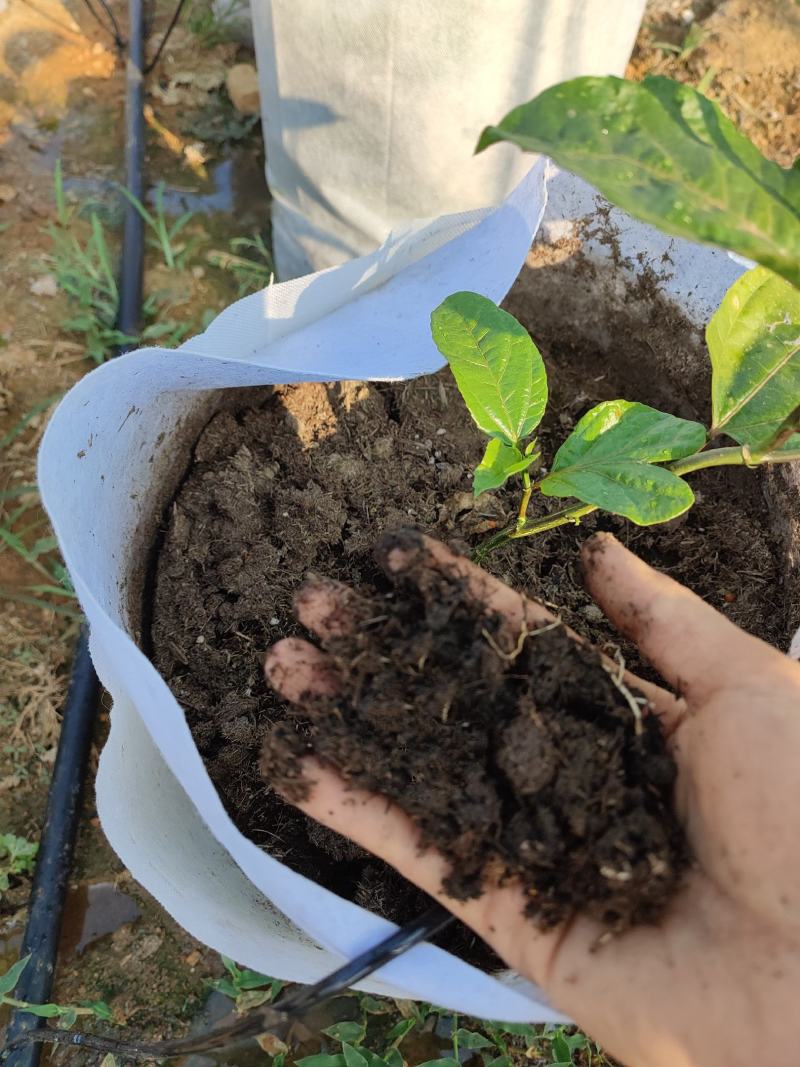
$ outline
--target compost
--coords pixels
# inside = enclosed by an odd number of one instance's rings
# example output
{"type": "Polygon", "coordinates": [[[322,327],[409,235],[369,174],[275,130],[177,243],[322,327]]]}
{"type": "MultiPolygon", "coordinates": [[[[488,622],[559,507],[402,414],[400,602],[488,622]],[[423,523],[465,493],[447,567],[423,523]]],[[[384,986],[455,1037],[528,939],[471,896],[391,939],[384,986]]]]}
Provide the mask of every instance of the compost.
{"type": "Polygon", "coordinates": [[[319,696],[311,688],[267,734],[262,763],[264,778],[291,800],[303,799],[310,785],[299,761],[310,753],[339,772],[348,783],[390,798],[409,814],[421,833],[420,848],[435,846],[452,865],[443,887],[457,900],[479,896],[489,878],[497,884],[517,874],[527,896],[527,911],[545,928],[560,922],[578,909],[593,914],[612,930],[655,919],[676,886],[688,854],[673,811],[672,794],[676,770],[655,715],[643,715],[636,693],[624,684],[618,667],[604,663],[597,651],[572,639],[558,621],[515,632],[504,619],[475,602],[464,576],[453,566],[433,567],[419,532],[405,529],[383,537],[376,554],[381,564],[395,547],[410,561],[396,587],[381,594],[351,594],[334,608],[337,636],[322,642],[332,661],[336,695],[319,696]]]}
{"type": "MultiPolygon", "coordinates": [[[[226,408],[215,414],[197,440],[190,465],[161,526],[148,603],[149,653],[182,705],[202,758],[229,814],[241,831],[277,858],[336,892],[397,921],[406,922],[425,904],[421,894],[383,864],[311,821],[284,802],[258,769],[265,737],[283,738],[284,770],[274,748],[267,762],[276,783],[296,754],[289,739],[298,717],[266,687],[262,667],[264,653],[277,639],[302,632],[293,616],[292,600],[310,570],[383,596],[392,588],[374,557],[375,543],[385,531],[413,525],[465,552],[514,516],[517,489],[472,499],[470,475],[484,447],[446,370],[408,383],[307,383],[225,395],[226,408]]],[[[785,566],[772,536],[757,474],[721,468],[691,476],[698,502],[690,512],[666,526],[640,529],[610,515],[590,516],[580,528],[566,527],[512,545],[489,557],[487,568],[511,585],[554,606],[566,625],[646,677],[654,677],[635,649],[618,636],[583,589],[578,546],[595,529],[611,529],[644,559],[688,585],[738,624],[777,645],[790,633],[790,600],[784,593],[785,566]]],[[[678,373],[673,381],[653,370],[652,345],[680,353],[698,337],[653,306],[664,332],[660,340],[650,325],[613,323],[613,360],[591,344],[542,335],[535,321],[529,322],[547,362],[552,401],[540,435],[544,456],[549,457],[583,413],[599,401],[623,395],[690,418],[703,418],[709,382],[678,373]]],[[[574,769],[587,775],[587,805],[613,802],[597,784],[605,762],[612,779],[622,752],[642,754],[656,739],[650,727],[640,737],[630,733],[630,715],[583,652],[555,632],[526,643],[524,663],[549,654],[565,669],[570,691],[596,692],[597,718],[583,711],[568,715],[551,734],[532,725],[525,762],[533,783],[545,759],[534,750],[562,753],[563,732],[586,730],[587,744],[574,769]],[[608,739],[607,757],[595,742],[608,739]]],[[[660,897],[644,894],[639,911],[606,894],[596,899],[611,923],[654,915],[660,897]]],[[[680,868],[680,846],[665,821],[655,855],[666,858],[667,870],[655,880],[665,893],[680,868]]],[[[445,744],[441,764],[465,789],[482,781],[486,770],[464,751],[457,766],[445,744]]],[[[487,707],[525,704],[516,680],[487,680],[487,707]]],[[[576,809],[566,808],[559,817],[554,856],[563,856],[578,827],[576,809]]],[[[473,935],[464,930],[446,944],[479,964],[490,960],[473,935]]],[[[512,819],[501,833],[503,863],[528,831],[512,819]]],[[[473,892],[477,872],[466,864],[451,885],[461,893],[473,892]]],[[[554,888],[540,914],[548,922],[568,903],[554,888]]],[[[487,644],[477,641],[471,653],[497,674],[487,644]]],[[[642,794],[655,784],[635,773],[627,782],[642,794]]],[[[513,313],[536,307],[523,292],[513,313]]],[[[530,690],[530,704],[542,716],[543,697],[530,690]]],[[[438,739],[447,725],[431,721],[428,727],[438,739]]],[[[424,616],[425,605],[415,601],[406,611],[424,616]]],[[[666,766],[657,762],[668,791],[666,766]]],[[[427,744],[424,759],[438,758],[427,744]]],[[[462,611],[459,625],[473,625],[462,611]]]]}

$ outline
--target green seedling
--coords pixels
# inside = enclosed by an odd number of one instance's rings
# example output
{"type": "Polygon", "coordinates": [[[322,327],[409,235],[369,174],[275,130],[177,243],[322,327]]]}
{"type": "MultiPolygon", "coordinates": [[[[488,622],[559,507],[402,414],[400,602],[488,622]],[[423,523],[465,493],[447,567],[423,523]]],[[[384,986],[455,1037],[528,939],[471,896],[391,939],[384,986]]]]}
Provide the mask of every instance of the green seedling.
{"type": "Polygon", "coordinates": [[[478,561],[503,544],[580,520],[598,508],[625,517],[642,527],[667,521],[689,510],[695,497],[685,475],[701,469],[729,464],[750,467],[800,460],[800,299],[800,291],[761,266],[744,274],[729,290],[705,331],[712,364],[712,425],[708,427],[627,399],[605,401],[588,410],[556,452],[548,468],[540,468],[541,453],[535,436],[547,404],[547,380],[542,357],[524,328],[512,316],[481,295],[465,292],[449,296],[431,315],[433,339],[448,363],[475,424],[490,439],[472,480],[475,494],[498,488],[514,475],[521,478],[522,492],[515,522],[486,541],[475,553],[478,561]],[[528,511],[533,494],[578,500],[559,510],[531,520],[528,511]],[[711,441],[724,435],[736,444],[709,448],[711,441]]]}
{"type": "Polygon", "coordinates": [[[39,846],[37,842],[33,842],[10,833],[0,834],[0,901],[4,892],[10,888],[10,880],[13,876],[28,875],[33,872],[35,861],[39,846]]]}
{"type": "Polygon", "coordinates": [[[63,1029],[71,1029],[79,1016],[92,1016],[107,1022],[112,1019],[111,1009],[104,1001],[83,1002],[77,1005],[59,1005],[54,1003],[36,1004],[17,999],[10,995],[14,990],[22,975],[31,957],[29,955],[15,962],[4,975],[0,976],[0,1005],[5,1005],[44,1018],[58,1019],[58,1026],[63,1029]]]}
{"type": "Polygon", "coordinates": [[[548,153],[561,165],[591,182],[613,203],[670,234],[725,247],[760,262],[732,285],[706,328],[706,338],[712,365],[712,421],[709,427],[624,399],[603,402],[586,413],[544,469],[535,435],[547,403],[547,382],[541,355],[521,324],[481,295],[457,292],[432,313],[432,332],[436,344],[449,363],[471,416],[490,441],[473,480],[475,494],[502,486],[512,475],[521,477],[522,491],[516,521],[478,547],[476,559],[509,541],[537,534],[603,509],[645,526],[674,519],[690,508],[695,498],[685,476],[703,468],[727,465],[752,467],[800,460],[800,218],[800,171],[784,169],[763,157],[711,101],[697,91],[665,78],[649,78],[639,84],[615,78],[584,77],[552,87],[483,132],[477,151],[504,139],[528,150],[548,153]],[[535,520],[527,517],[533,493],[578,501],[535,520]],[[709,448],[723,437],[735,443],[709,448]]]}
{"type": "Polygon", "coordinates": [[[283,982],[249,969],[241,968],[231,959],[223,955],[221,958],[227,972],[225,977],[211,981],[211,988],[234,1000],[236,1013],[242,1013],[270,1002],[276,997],[283,987],[283,982]]]}

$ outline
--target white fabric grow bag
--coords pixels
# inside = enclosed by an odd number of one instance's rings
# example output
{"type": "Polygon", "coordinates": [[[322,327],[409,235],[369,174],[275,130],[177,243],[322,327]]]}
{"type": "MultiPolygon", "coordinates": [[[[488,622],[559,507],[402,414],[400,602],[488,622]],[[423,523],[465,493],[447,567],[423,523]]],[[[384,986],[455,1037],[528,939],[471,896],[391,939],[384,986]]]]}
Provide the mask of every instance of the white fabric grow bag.
{"type": "MultiPolygon", "coordinates": [[[[429,312],[450,292],[469,288],[499,301],[515,281],[545,210],[545,164],[541,161],[499,208],[415,225],[365,258],[252,295],[224,311],[205,332],[176,350],[144,349],[98,368],[75,386],[58,407],[42,442],[39,471],[41,492],[91,630],[91,651],[99,676],[113,698],[110,737],[102,753],[97,781],[98,810],[107,838],[135,876],[193,936],[247,966],[290,980],[311,982],[389,933],[392,925],[292,872],[241,835],[228,817],[205,770],[181,710],[162,677],[137,646],[143,569],[156,525],[185,465],[198,430],[227,388],[304,380],[395,379],[437,370],[443,363],[429,336],[429,312]]],[[[372,992],[430,1001],[474,1015],[516,1021],[547,1021],[559,1018],[533,986],[512,975],[489,976],[432,946],[420,945],[362,985],[372,992]]],[[[670,255],[672,275],[663,285],[695,322],[703,322],[741,268],[722,253],[671,240],[613,210],[610,217],[622,254],[644,252],[643,264],[660,265],[665,254],[670,255]]],[[[544,240],[558,243],[596,204],[591,189],[567,175],[556,175],[544,225],[544,240]]],[[[609,258],[609,246],[594,238],[584,244],[587,255],[609,258]]]]}

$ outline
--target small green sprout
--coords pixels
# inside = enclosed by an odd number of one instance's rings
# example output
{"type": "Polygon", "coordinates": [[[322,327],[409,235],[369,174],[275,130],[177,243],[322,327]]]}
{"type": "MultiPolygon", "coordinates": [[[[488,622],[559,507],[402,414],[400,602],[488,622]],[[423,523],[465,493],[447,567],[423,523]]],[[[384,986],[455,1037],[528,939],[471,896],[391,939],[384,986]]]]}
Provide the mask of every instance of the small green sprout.
{"type": "Polygon", "coordinates": [[[0,1005],[5,1005],[42,1018],[58,1018],[58,1026],[63,1029],[71,1029],[79,1016],[93,1016],[107,1022],[111,1020],[112,1016],[109,1006],[104,1001],[88,1001],[75,1005],[59,1005],[54,1003],[36,1004],[14,998],[10,996],[18,983],[31,957],[27,955],[13,964],[6,973],[0,976],[0,1005]]]}

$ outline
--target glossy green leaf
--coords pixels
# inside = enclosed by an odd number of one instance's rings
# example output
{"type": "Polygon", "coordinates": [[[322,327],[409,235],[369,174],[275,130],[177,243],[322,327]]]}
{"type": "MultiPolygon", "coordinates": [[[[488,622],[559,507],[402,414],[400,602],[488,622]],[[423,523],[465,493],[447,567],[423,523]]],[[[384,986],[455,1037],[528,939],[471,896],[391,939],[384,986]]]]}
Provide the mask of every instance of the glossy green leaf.
{"type": "MultiPolygon", "coordinates": [[[[707,326],[706,337],[712,364],[712,434],[723,432],[739,443],[756,448],[774,436],[783,421],[800,403],[800,291],[771,271],[761,267],[747,272],[733,284],[707,326]]],[[[800,448],[800,433],[785,442],[784,448],[800,448]]]]}
{"type": "Polygon", "coordinates": [[[773,269],[795,284],[800,286],[800,173],[765,159],[711,100],[690,87],[663,77],[649,77],[639,83],[612,77],[582,77],[553,86],[528,103],[512,110],[497,126],[488,127],[479,139],[478,152],[499,141],[509,141],[526,150],[546,153],[560,165],[590,182],[615,204],[631,214],[671,234],[728,248],[773,269]]]}
{"type": "Polygon", "coordinates": [[[341,1021],[321,1031],[335,1040],[342,1042],[346,1042],[352,1045],[360,1044],[363,1040],[365,1035],[365,1029],[362,1023],[354,1021],[341,1021]]]}
{"type": "Polygon", "coordinates": [[[538,454],[526,456],[515,446],[510,446],[497,438],[493,438],[487,445],[484,455],[473,476],[473,489],[475,496],[503,485],[509,477],[526,469],[539,458],[538,454]]]}
{"type": "Polygon", "coordinates": [[[473,420],[484,433],[510,446],[518,444],[531,434],[541,420],[547,403],[547,378],[541,355],[523,326],[490,300],[476,293],[460,292],[447,297],[432,313],[431,326],[434,342],[449,364],[473,420]]]}
{"type": "Polygon", "coordinates": [[[0,996],[6,995],[14,989],[30,959],[30,953],[24,957],[16,961],[0,978],[0,996]]]}
{"type": "Polygon", "coordinates": [[[702,446],[706,438],[703,426],[637,403],[615,400],[601,403],[585,414],[557,453],[551,471],[540,483],[542,493],[549,496],[572,497],[628,518],[639,525],[650,525],[676,517],[691,507],[694,497],[689,485],[667,469],[654,465],[688,456],[702,446]]]}

